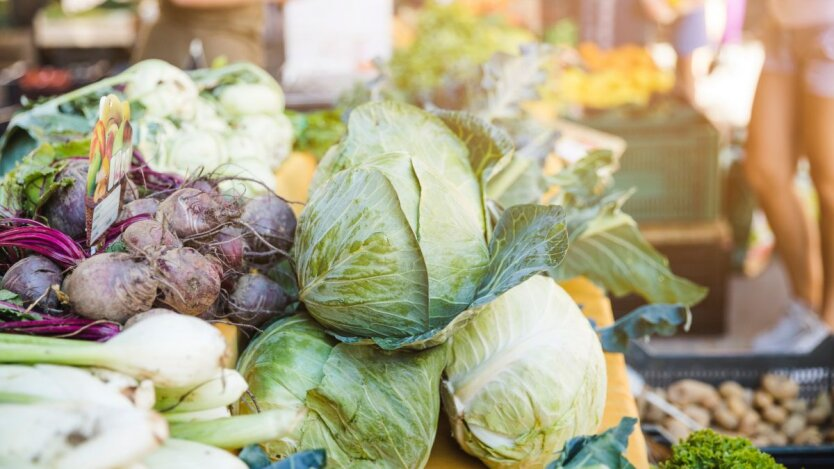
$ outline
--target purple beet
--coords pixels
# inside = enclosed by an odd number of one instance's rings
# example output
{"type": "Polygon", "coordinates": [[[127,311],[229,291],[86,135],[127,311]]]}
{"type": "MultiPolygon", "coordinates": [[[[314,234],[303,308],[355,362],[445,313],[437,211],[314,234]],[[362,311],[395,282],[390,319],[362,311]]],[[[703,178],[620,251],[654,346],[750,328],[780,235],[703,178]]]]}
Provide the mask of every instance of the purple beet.
{"type": "Polygon", "coordinates": [[[11,266],[3,277],[0,283],[0,288],[14,292],[23,300],[24,304],[29,305],[35,302],[43,309],[52,310],[58,307],[57,295],[52,286],[61,284],[62,278],[61,269],[47,258],[39,255],[31,255],[20,260],[11,266]]]}
{"type": "Polygon", "coordinates": [[[287,296],[281,286],[264,275],[256,273],[242,275],[238,280],[229,298],[228,303],[229,318],[236,323],[260,327],[270,319],[282,314],[288,302],[287,296]]]}
{"type": "Polygon", "coordinates": [[[154,220],[147,219],[138,221],[132,224],[126,229],[122,235],[122,240],[129,251],[135,254],[150,254],[159,253],[166,249],[182,247],[182,244],[174,234],[164,228],[161,223],[154,220]]]}
{"type": "Polygon", "coordinates": [[[150,309],[156,297],[158,285],[152,274],[152,268],[145,262],[141,261],[126,253],[103,253],[91,257],[80,263],[64,281],[63,290],[69,298],[70,304],[78,314],[93,319],[102,319],[120,322],[124,322],[132,316],[150,309]]]}
{"type": "Polygon", "coordinates": [[[182,239],[208,234],[230,220],[238,217],[240,211],[235,203],[227,200],[215,193],[205,192],[195,188],[184,188],[175,192],[165,199],[159,206],[155,217],[172,232],[182,239]]]}
{"type": "Polygon", "coordinates": [[[257,263],[264,263],[276,260],[286,255],[292,246],[296,227],[296,218],[290,206],[284,200],[272,194],[251,199],[244,207],[240,222],[245,228],[251,231],[247,236],[247,242],[249,249],[246,254],[247,260],[257,263]]]}
{"type": "Polygon", "coordinates": [[[122,211],[117,221],[122,221],[133,217],[139,215],[145,214],[153,217],[158,209],[159,203],[156,199],[148,198],[141,198],[128,203],[123,206],[122,211]]]}
{"type": "Polygon", "coordinates": [[[74,181],[70,186],[61,189],[51,196],[42,208],[42,213],[48,221],[50,226],[64,233],[73,238],[82,238],[86,228],[86,216],[85,201],[88,165],[87,160],[71,160],[58,174],[58,180],[70,178],[74,181]]]}
{"type": "Polygon", "coordinates": [[[184,247],[169,250],[154,260],[155,270],[155,278],[159,281],[161,296],[160,301],[177,312],[197,316],[207,311],[215,302],[220,294],[222,269],[213,261],[192,248],[184,247]]]}

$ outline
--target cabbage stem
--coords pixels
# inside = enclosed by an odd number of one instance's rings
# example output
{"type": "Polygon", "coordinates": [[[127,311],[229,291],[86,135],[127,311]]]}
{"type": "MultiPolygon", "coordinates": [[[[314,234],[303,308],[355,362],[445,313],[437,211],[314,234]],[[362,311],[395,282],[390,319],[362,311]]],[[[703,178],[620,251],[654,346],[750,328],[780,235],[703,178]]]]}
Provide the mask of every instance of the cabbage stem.
{"type": "Polygon", "coordinates": [[[296,410],[275,409],[266,411],[256,414],[236,416],[212,420],[174,423],[169,424],[171,436],[175,438],[197,442],[226,449],[232,449],[241,448],[246,446],[284,438],[294,431],[303,415],[296,410]]]}

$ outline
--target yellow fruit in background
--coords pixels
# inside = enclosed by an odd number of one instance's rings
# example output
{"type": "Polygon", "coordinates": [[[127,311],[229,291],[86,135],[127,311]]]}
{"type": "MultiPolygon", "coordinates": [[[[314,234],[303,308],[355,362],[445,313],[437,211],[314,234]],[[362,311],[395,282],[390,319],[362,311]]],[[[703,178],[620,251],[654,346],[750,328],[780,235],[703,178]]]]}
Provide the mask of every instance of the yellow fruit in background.
{"type": "Polygon", "coordinates": [[[312,180],[317,164],[316,158],[312,154],[303,152],[293,152],[282,164],[275,172],[275,191],[277,195],[291,202],[298,202],[290,204],[297,217],[303,209],[303,203],[307,203],[309,187],[312,180]]]}

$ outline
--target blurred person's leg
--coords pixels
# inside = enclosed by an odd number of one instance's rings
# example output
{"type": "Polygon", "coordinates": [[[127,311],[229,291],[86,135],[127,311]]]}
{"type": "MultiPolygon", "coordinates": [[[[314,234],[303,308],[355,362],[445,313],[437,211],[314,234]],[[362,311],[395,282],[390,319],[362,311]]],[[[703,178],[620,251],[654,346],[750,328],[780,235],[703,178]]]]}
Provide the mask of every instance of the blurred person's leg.
{"type": "Polygon", "coordinates": [[[820,232],[822,252],[823,275],[822,304],[821,313],[823,318],[830,327],[834,328],[834,26],[814,33],[805,46],[811,56],[807,61],[803,71],[804,101],[804,118],[805,144],[808,157],[811,164],[811,174],[818,197],[820,210],[820,232]]]}
{"type": "Polygon", "coordinates": [[[788,272],[793,297],[784,316],[776,326],[756,337],[753,343],[754,350],[763,352],[788,351],[807,352],[817,345],[828,332],[812,308],[818,304],[820,287],[819,246],[815,228],[794,185],[798,153],[796,120],[799,116],[795,72],[764,69],[759,79],[749,129],[746,155],[744,162],[747,178],[767,218],[775,237],[777,250],[788,272]]]}
{"type": "Polygon", "coordinates": [[[797,162],[797,147],[795,138],[796,120],[798,116],[795,94],[795,73],[764,70],[760,77],[756,93],[749,127],[747,149],[744,163],[746,176],[767,218],[775,237],[778,251],[787,270],[794,296],[810,305],[816,304],[819,296],[814,290],[814,261],[812,257],[814,229],[803,207],[801,199],[794,186],[794,180],[797,162]]]}

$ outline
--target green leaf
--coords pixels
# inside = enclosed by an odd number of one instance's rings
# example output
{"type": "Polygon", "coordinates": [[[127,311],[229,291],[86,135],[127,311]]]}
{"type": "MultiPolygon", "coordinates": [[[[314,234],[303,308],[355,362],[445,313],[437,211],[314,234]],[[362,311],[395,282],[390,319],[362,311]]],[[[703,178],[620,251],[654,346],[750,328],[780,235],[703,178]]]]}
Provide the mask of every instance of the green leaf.
{"type": "Polygon", "coordinates": [[[612,184],[611,176],[617,163],[611,151],[605,150],[595,150],[548,180],[549,184],[558,186],[561,190],[557,203],[583,208],[599,203],[600,198],[608,195],[612,184]]]}
{"type": "Polygon", "coordinates": [[[487,274],[480,286],[473,307],[488,303],[508,290],[534,275],[554,269],[559,265],[564,258],[568,243],[568,237],[562,208],[555,206],[527,205],[519,205],[508,208],[501,216],[490,244],[490,261],[487,274]]]}
{"type": "Polygon", "coordinates": [[[670,303],[691,306],[703,300],[708,290],[673,274],[666,259],[645,240],[633,219],[620,210],[622,200],[613,195],[598,205],[585,210],[574,210],[569,212],[567,220],[571,241],[564,263],[550,274],[559,280],[585,276],[602,285],[616,296],[637,293],[650,303],[670,303]]]}
{"type": "Polygon", "coordinates": [[[45,144],[41,145],[20,160],[13,170],[6,174],[0,186],[0,205],[14,211],[22,211],[28,216],[32,216],[49,198],[54,192],[61,188],[73,184],[74,180],[70,178],[56,180],[57,176],[63,165],[58,162],[63,159],[73,156],[74,144],[68,144],[56,146],[45,144]]]}
{"type": "Polygon", "coordinates": [[[509,136],[504,130],[485,121],[470,113],[455,111],[435,110],[434,114],[441,118],[446,125],[466,146],[469,152],[469,162],[477,178],[481,181],[488,180],[494,172],[507,164],[512,157],[514,150],[514,146],[509,136]]]}
{"type": "Polygon", "coordinates": [[[612,325],[598,330],[600,340],[605,351],[612,353],[625,353],[630,340],[643,338],[657,334],[665,336],[675,335],[680,327],[687,328],[692,316],[687,307],[678,305],[654,304],[640,307],[621,318],[612,325]]]}
{"type": "Polygon", "coordinates": [[[541,45],[530,44],[521,46],[519,56],[498,52],[483,66],[483,74],[479,87],[482,93],[480,97],[473,100],[469,107],[480,117],[491,123],[497,119],[514,119],[519,117],[522,112],[520,106],[523,102],[539,99],[538,87],[547,80],[547,72],[544,68],[549,58],[549,48],[541,45]]]}
{"type": "Polygon", "coordinates": [[[453,111],[438,110],[434,112],[447,126],[466,146],[468,150],[470,164],[480,185],[484,212],[484,225],[489,233],[491,227],[490,220],[487,210],[487,182],[494,174],[513,161],[514,147],[509,137],[503,130],[484,121],[471,114],[453,111]]]}
{"type": "Polygon", "coordinates": [[[592,468],[623,469],[633,469],[634,467],[623,455],[627,447],[628,440],[636,425],[637,419],[629,417],[624,417],[617,426],[607,430],[599,435],[577,437],[569,441],[558,459],[548,465],[546,469],[569,469],[592,468]]]}
{"type": "Polygon", "coordinates": [[[487,197],[497,202],[504,207],[510,207],[514,205],[538,203],[547,189],[547,183],[542,174],[542,169],[536,161],[527,158],[515,157],[509,165],[496,174],[487,183],[487,197]]]}
{"type": "Polygon", "coordinates": [[[327,151],[331,147],[339,142],[346,132],[346,126],[342,120],[342,112],[339,108],[309,112],[286,111],[286,113],[293,125],[295,135],[294,144],[294,150],[308,152],[320,159],[327,151]]]}
{"type": "MultiPolygon", "coordinates": [[[[19,321],[39,319],[40,315],[36,313],[24,313],[15,308],[0,304],[0,320],[19,321]]],[[[23,303],[18,294],[5,289],[0,289],[0,301],[12,304],[12,305],[23,306],[23,303]]]]}
{"type": "Polygon", "coordinates": [[[293,256],[301,289],[299,296],[313,316],[325,326],[361,337],[388,336],[400,337],[422,333],[428,328],[428,279],[426,264],[416,239],[401,208],[395,189],[380,171],[372,169],[354,169],[340,172],[314,194],[301,216],[293,256]]]}

